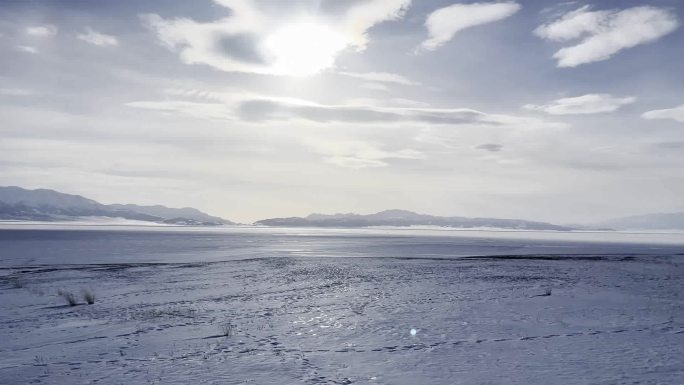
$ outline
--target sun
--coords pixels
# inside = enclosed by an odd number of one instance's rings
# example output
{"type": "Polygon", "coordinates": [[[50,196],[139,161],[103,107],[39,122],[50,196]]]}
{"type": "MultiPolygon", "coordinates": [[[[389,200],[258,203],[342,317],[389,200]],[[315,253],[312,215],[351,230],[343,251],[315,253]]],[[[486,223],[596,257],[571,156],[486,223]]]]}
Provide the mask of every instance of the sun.
{"type": "Polygon", "coordinates": [[[308,76],[316,74],[327,68],[333,66],[336,55],[348,45],[348,39],[329,26],[318,22],[307,21],[289,24],[277,30],[266,38],[263,44],[263,49],[272,63],[272,69],[274,73],[296,76],[308,76]]]}

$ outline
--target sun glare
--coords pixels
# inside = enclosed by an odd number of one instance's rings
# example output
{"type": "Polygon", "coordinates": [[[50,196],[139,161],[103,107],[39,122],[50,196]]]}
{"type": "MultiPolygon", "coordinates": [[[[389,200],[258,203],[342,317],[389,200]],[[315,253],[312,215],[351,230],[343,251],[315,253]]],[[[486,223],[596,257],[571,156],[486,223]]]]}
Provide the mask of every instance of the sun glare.
{"type": "Polygon", "coordinates": [[[302,22],[290,24],[276,31],[264,41],[264,48],[273,62],[272,66],[275,73],[297,76],[307,76],[315,74],[333,65],[336,54],[347,46],[347,42],[344,36],[324,24],[313,22],[302,22]]]}

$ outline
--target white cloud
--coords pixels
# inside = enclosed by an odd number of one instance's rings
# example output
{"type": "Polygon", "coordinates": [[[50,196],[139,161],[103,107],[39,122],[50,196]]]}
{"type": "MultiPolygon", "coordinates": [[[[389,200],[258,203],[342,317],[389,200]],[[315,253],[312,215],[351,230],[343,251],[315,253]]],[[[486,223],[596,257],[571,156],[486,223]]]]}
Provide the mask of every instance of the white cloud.
{"type": "Polygon", "coordinates": [[[429,34],[429,38],[421,43],[420,48],[426,50],[434,50],[451,40],[455,34],[464,29],[479,25],[493,22],[504,19],[511,16],[520,10],[521,6],[517,2],[507,1],[508,2],[491,3],[454,4],[443,8],[437,9],[429,15],[425,23],[429,34]]]}
{"type": "Polygon", "coordinates": [[[415,107],[419,108],[426,107],[430,107],[430,103],[423,102],[416,100],[401,98],[385,98],[381,99],[367,98],[354,98],[350,99],[346,99],[344,102],[345,105],[366,107],[370,106],[377,107],[415,107]]]}
{"type": "Polygon", "coordinates": [[[368,0],[368,1],[358,4],[350,8],[344,16],[342,25],[346,35],[350,37],[350,46],[359,50],[364,50],[369,40],[367,32],[370,28],[384,21],[402,19],[412,0],[368,0]]]}
{"type": "Polygon", "coordinates": [[[27,27],[25,30],[28,35],[39,37],[48,37],[56,35],[58,31],[57,27],[53,25],[47,24],[48,25],[43,25],[27,27]]]}
{"type": "Polygon", "coordinates": [[[367,82],[362,84],[358,87],[368,90],[375,91],[381,91],[386,92],[390,91],[390,88],[386,85],[381,83],[371,82],[367,82]]]}
{"type": "Polygon", "coordinates": [[[528,104],[523,107],[530,110],[540,111],[554,115],[585,114],[593,114],[617,111],[622,106],[636,102],[636,97],[616,97],[609,94],[587,94],[580,96],[557,99],[546,105],[538,105],[528,104]]]}
{"type": "Polygon", "coordinates": [[[20,45],[16,47],[16,49],[22,52],[28,53],[31,54],[37,54],[38,52],[38,51],[35,47],[31,46],[20,45]]]}
{"type": "Polygon", "coordinates": [[[392,159],[421,159],[425,157],[421,152],[412,149],[386,150],[376,144],[364,141],[354,140],[329,140],[317,138],[307,138],[302,142],[307,146],[324,157],[326,162],[342,167],[357,169],[373,167],[383,167],[388,166],[387,160],[392,159]]]}
{"type": "Polygon", "coordinates": [[[371,125],[382,127],[401,124],[413,125],[418,124],[422,127],[457,127],[485,129],[489,128],[522,130],[520,131],[565,129],[569,126],[564,123],[547,121],[531,117],[487,113],[467,108],[430,108],[419,102],[398,98],[385,100],[373,99],[352,99],[343,104],[322,104],[302,99],[267,96],[236,91],[226,92],[204,92],[196,90],[168,90],[163,100],[134,101],[124,104],[129,107],[199,119],[239,121],[265,125],[275,122],[307,123],[312,125],[344,123],[356,126],[371,125]]]}
{"type": "Polygon", "coordinates": [[[671,119],[680,122],[684,122],[684,104],[682,105],[668,109],[653,110],[642,114],[642,118],[651,120],[654,119],[671,119]]]}
{"type": "Polygon", "coordinates": [[[254,3],[243,0],[214,0],[218,4],[230,8],[232,12],[229,17],[210,22],[200,22],[185,18],[165,19],[155,14],[143,15],[143,19],[166,47],[177,52],[185,64],[206,64],[222,71],[301,76],[312,75],[332,67],[338,54],[348,48],[364,50],[368,42],[367,30],[380,22],[401,18],[411,0],[372,0],[351,6],[344,15],[333,17],[314,13],[308,14],[282,12],[277,15],[270,15],[257,8],[254,3]]]}
{"type": "Polygon", "coordinates": [[[289,101],[265,98],[245,99],[237,103],[235,110],[242,120],[260,123],[279,121],[307,121],[317,123],[336,123],[371,124],[381,125],[403,123],[417,123],[428,125],[458,126],[465,125],[500,126],[509,124],[522,118],[505,115],[488,114],[476,110],[465,108],[433,108],[411,107],[392,107],[372,105],[356,105],[352,104],[334,105],[327,105],[310,102],[289,101]]]}
{"type": "Polygon", "coordinates": [[[490,145],[478,147],[480,157],[496,157],[495,162],[505,162],[516,156],[514,151],[501,152],[501,146],[511,143],[523,143],[533,148],[547,137],[555,138],[559,133],[568,128],[567,124],[531,117],[487,113],[467,108],[431,108],[423,103],[400,98],[378,99],[347,99],[341,104],[323,104],[307,100],[260,95],[234,89],[225,91],[172,88],[167,90],[156,100],[129,102],[126,106],[169,116],[169,122],[179,122],[178,118],[230,122],[231,126],[254,125],[266,130],[277,127],[279,131],[289,131],[294,139],[328,163],[342,168],[363,169],[390,167],[398,161],[431,161],[433,155],[467,151],[484,142],[490,145]]]}
{"type": "Polygon", "coordinates": [[[345,100],[344,104],[352,106],[375,106],[380,107],[384,106],[389,107],[428,107],[431,105],[425,102],[402,98],[375,99],[373,98],[354,98],[345,100]]]}
{"type": "Polygon", "coordinates": [[[431,105],[430,104],[426,102],[413,100],[404,98],[393,98],[389,100],[390,103],[409,107],[428,107],[431,105]]]}
{"type": "Polygon", "coordinates": [[[99,46],[114,46],[118,45],[118,39],[114,36],[100,33],[96,31],[89,27],[87,27],[85,33],[79,34],[78,33],[77,38],[86,42],[99,46]]]}
{"type": "Polygon", "coordinates": [[[231,109],[223,103],[207,102],[196,102],[177,100],[170,100],[166,101],[138,101],[126,103],[126,106],[139,109],[153,110],[164,113],[175,114],[194,118],[205,119],[210,119],[233,120],[233,114],[231,109]]]}
{"type": "Polygon", "coordinates": [[[588,5],[566,14],[551,23],[545,24],[535,29],[534,33],[542,39],[561,42],[580,41],[576,44],[562,48],[553,55],[559,67],[574,67],[588,63],[606,60],[621,51],[639,45],[655,41],[672,32],[678,27],[679,23],[676,15],[667,9],[647,6],[635,7],[622,10],[592,11],[588,5]]]}
{"type": "Polygon", "coordinates": [[[420,85],[420,83],[411,80],[401,75],[392,73],[382,72],[369,72],[365,73],[347,72],[341,71],[343,72],[336,72],[342,75],[353,77],[365,80],[374,82],[391,83],[395,84],[413,86],[420,85]]]}

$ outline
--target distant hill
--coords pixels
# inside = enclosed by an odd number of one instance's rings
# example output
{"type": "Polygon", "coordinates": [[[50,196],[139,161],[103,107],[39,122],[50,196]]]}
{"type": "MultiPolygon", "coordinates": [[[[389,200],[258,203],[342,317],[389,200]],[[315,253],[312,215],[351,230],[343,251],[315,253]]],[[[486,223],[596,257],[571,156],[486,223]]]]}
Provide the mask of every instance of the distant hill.
{"type": "Polygon", "coordinates": [[[143,206],[131,204],[112,204],[106,206],[118,211],[134,212],[157,217],[165,218],[165,220],[170,220],[175,218],[180,220],[187,219],[199,222],[207,222],[227,224],[232,223],[222,218],[209,215],[194,208],[187,207],[185,208],[169,208],[161,205],[147,206],[143,206]]]}
{"type": "Polygon", "coordinates": [[[684,213],[655,213],[612,219],[601,224],[619,230],[684,230],[684,213]]]}
{"type": "Polygon", "coordinates": [[[514,219],[480,218],[454,217],[445,217],[420,214],[409,211],[395,209],[382,211],[374,214],[363,215],[354,213],[329,215],[321,214],[312,214],[306,217],[275,218],[260,220],[256,224],[268,226],[287,227],[350,227],[389,226],[417,226],[426,225],[457,228],[476,228],[483,227],[507,229],[546,230],[568,231],[573,229],[571,227],[561,226],[548,223],[514,219]]]}
{"type": "Polygon", "coordinates": [[[0,219],[9,220],[34,220],[47,221],[66,220],[85,217],[109,217],[162,223],[186,225],[210,225],[233,224],[230,221],[204,213],[194,208],[170,208],[158,205],[152,206],[143,206],[128,204],[119,204],[105,205],[82,196],[62,193],[53,190],[45,189],[29,190],[14,186],[0,187],[0,219]]]}

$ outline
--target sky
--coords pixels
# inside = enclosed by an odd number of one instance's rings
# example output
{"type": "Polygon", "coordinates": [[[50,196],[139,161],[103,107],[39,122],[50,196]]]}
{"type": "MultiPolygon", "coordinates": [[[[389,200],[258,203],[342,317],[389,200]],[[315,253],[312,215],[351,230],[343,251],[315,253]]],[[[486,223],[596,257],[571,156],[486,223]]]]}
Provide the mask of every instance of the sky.
{"type": "Polygon", "coordinates": [[[162,204],[172,207],[191,206],[234,221],[251,222],[262,218],[345,212],[369,213],[396,208],[437,215],[518,218],[565,223],[592,223],[609,218],[646,213],[684,211],[684,3],[678,0],[511,1],[373,0],[234,0],[0,1],[0,185],[55,189],[108,203],[162,204]]]}

